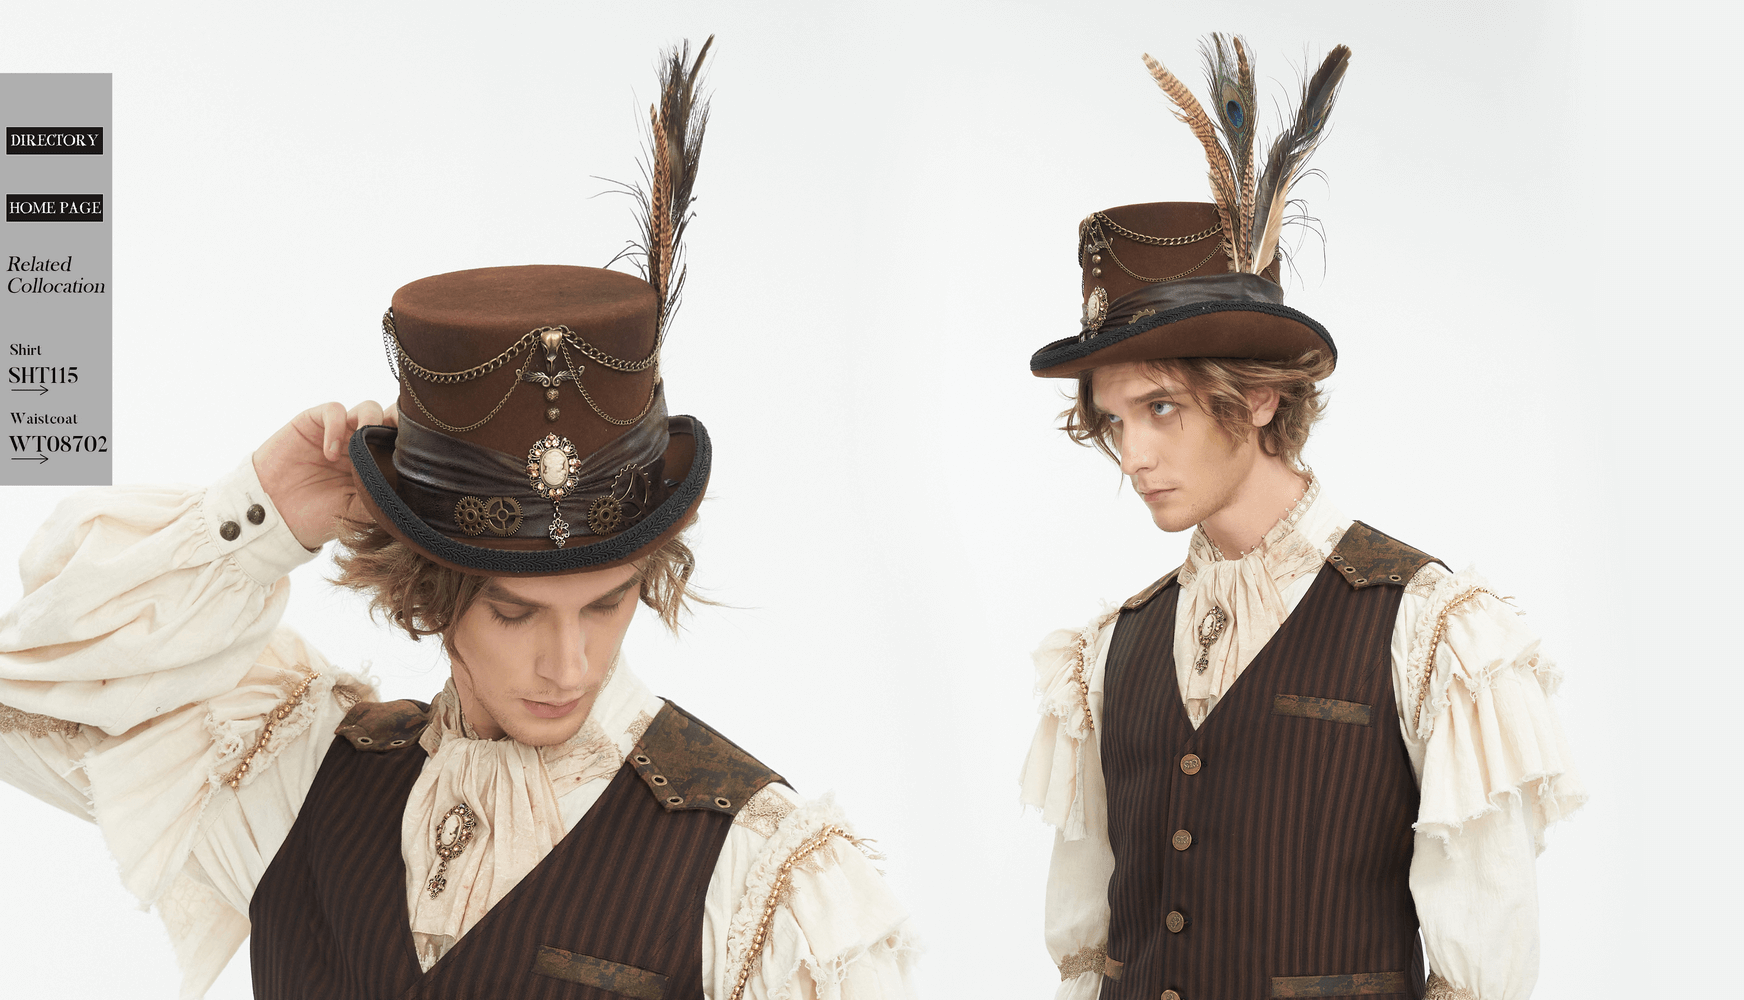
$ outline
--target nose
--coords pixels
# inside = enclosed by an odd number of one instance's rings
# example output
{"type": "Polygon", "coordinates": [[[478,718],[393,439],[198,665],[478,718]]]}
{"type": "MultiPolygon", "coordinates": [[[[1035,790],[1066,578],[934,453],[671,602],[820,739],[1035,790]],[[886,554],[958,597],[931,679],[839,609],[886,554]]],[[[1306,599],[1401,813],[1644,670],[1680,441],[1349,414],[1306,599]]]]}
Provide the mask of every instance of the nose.
{"type": "Polygon", "coordinates": [[[1151,471],[1156,464],[1153,452],[1147,445],[1145,435],[1128,433],[1122,436],[1119,453],[1121,470],[1127,477],[1132,478],[1141,473],[1151,471]]]}
{"type": "Polygon", "coordinates": [[[561,692],[572,693],[580,689],[588,670],[586,631],[581,622],[573,620],[553,622],[535,658],[534,673],[561,692]]]}

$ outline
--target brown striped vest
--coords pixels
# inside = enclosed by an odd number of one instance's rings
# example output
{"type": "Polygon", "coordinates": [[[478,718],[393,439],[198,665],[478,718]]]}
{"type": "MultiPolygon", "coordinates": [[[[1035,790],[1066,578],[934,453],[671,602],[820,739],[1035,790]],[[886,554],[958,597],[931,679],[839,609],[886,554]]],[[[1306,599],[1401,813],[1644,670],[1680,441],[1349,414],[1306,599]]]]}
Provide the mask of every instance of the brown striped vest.
{"type": "Polygon", "coordinates": [[[519,1000],[698,1000],[702,997],[701,942],[704,897],[717,857],[738,809],[760,788],[781,778],[670,702],[662,709],[594,807],[531,872],[456,943],[427,973],[419,971],[406,911],[406,876],[400,843],[404,803],[427,758],[416,738],[425,721],[424,706],[414,702],[357,705],[342,724],[290,834],[258,885],[251,907],[253,983],[257,999],[383,1000],[515,998],[519,1000]]]}
{"type": "Polygon", "coordinates": [[[1390,637],[1406,581],[1432,558],[1356,522],[1292,614],[1195,731],[1183,706],[1173,653],[1178,589],[1171,576],[1127,603],[1118,620],[1107,659],[1101,752],[1108,793],[1108,831],[1116,862],[1109,886],[1111,921],[1103,1000],[1255,1000],[1272,997],[1422,998],[1426,985],[1408,879],[1418,794],[1397,720],[1390,664],[1390,637]]]}

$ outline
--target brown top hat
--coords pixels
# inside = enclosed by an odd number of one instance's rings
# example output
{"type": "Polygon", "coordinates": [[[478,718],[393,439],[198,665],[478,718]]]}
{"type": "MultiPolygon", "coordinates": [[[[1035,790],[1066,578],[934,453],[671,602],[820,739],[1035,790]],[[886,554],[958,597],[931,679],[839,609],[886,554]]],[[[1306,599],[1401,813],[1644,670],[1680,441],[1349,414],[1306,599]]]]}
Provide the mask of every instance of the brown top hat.
{"type": "Polygon", "coordinates": [[[636,558],[680,531],[704,493],[710,469],[710,445],[701,422],[690,416],[668,417],[658,367],[658,297],[649,283],[616,271],[554,264],[465,270],[421,279],[398,289],[383,324],[387,348],[401,379],[399,428],[365,427],[356,432],[349,447],[361,496],[381,527],[444,566],[496,575],[546,575],[604,568],[636,558]]]}
{"type": "Polygon", "coordinates": [[[1338,46],[1304,88],[1302,108],[1275,140],[1263,171],[1254,157],[1255,125],[1252,69],[1242,39],[1213,34],[1205,45],[1207,72],[1216,95],[1214,119],[1173,74],[1145,55],[1151,74],[1207,150],[1215,202],[1170,202],[1128,205],[1093,213],[1080,224],[1078,247],[1084,301],[1079,334],[1050,343],[1033,354],[1029,366],[1038,377],[1072,377],[1101,365],[1166,358],[1215,357],[1291,360],[1310,350],[1324,350],[1336,361],[1336,347],[1322,324],[1282,303],[1277,244],[1291,185],[1324,133],[1325,122],[1349,58],[1349,50],[1338,46]]]}
{"type": "Polygon", "coordinates": [[[640,240],[632,244],[644,278],[599,268],[548,265],[481,268],[427,277],[398,289],[383,320],[384,343],[399,383],[399,427],[362,427],[348,446],[360,496],[379,526],[433,560],[450,568],[493,575],[552,575],[607,568],[642,556],[683,530],[704,493],[710,471],[711,447],[703,424],[691,416],[668,416],[658,356],[684,283],[682,244],[709,106],[695,89],[709,42],[691,60],[688,42],[661,59],[661,98],[651,109],[650,148],[644,165],[648,187],[624,186],[639,201],[640,240]]]}

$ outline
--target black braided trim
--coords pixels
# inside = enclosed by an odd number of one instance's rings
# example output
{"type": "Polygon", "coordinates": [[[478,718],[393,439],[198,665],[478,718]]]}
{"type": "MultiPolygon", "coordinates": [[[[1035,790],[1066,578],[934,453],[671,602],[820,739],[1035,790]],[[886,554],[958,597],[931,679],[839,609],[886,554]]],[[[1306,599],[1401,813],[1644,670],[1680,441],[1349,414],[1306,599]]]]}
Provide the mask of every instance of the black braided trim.
{"type": "Polygon", "coordinates": [[[415,545],[450,563],[488,574],[558,573],[576,571],[623,560],[654,541],[687,514],[701,494],[711,466],[712,448],[705,428],[698,419],[686,416],[695,432],[695,453],[687,476],[655,510],[632,527],[604,541],[544,550],[502,550],[470,545],[438,533],[416,516],[390,487],[365,443],[366,432],[393,430],[382,426],[359,427],[351,439],[348,452],[361,480],[376,505],[415,545]]]}
{"type": "Polygon", "coordinates": [[[1160,312],[1125,326],[1103,331],[1085,340],[1072,337],[1050,343],[1033,354],[1029,365],[1033,372],[1083,359],[1139,334],[1192,317],[1228,311],[1254,312],[1292,320],[1305,326],[1319,337],[1332,353],[1333,362],[1337,361],[1337,349],[1330,335],[1322,325],[1302,312],[1281,304],[1247,300],[1219,300],[1184,305],[1160,312]]]}

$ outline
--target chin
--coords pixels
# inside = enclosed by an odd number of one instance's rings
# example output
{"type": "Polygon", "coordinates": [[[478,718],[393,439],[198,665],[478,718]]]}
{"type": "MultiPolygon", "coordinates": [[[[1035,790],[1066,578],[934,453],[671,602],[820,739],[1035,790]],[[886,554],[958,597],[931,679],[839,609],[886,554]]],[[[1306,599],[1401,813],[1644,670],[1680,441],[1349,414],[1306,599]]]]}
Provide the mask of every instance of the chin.
{"type": "Polygon", "coordinates": [[[1192,528],[1198,524],[1200,519],[1196,517],[1190,512],[1177,505],[1153,506],[1150,511],[1154,524],[1164,532],[1175,533],[1192,528]]]}

